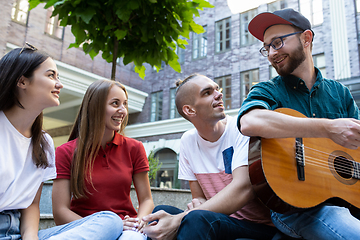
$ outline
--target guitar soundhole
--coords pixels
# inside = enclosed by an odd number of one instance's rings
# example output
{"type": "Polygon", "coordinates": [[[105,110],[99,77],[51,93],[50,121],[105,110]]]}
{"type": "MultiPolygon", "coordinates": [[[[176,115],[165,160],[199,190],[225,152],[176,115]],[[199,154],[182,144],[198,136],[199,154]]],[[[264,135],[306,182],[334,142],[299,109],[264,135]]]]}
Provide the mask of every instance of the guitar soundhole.
{"type": "Polygon", "coordinates": [[[351,161],[350,161],[346,158],[342,156],[339,156],[334,159],[334,167],[336,172],[342,177],[346,179],[351,179],[352,177],[353,166],[351,161]]]}
{"type": "Polygon", "coordinates": [[[354,166],[353,165],[354,159],[347,153],[343,151],[339,150],[335,150],[329,155],[328,162],[329,169],[335,178],[342,183],[347,185],[351,185],[355,184],[358,180],[358,179],[353,177],[354,166]]]}

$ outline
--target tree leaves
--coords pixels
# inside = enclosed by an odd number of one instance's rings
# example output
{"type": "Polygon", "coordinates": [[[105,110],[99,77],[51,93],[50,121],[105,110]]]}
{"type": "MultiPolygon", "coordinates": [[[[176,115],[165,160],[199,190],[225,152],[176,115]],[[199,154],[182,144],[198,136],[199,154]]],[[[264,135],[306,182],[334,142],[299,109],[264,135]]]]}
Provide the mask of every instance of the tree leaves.
{"type": "Polygon", "coordinates": [[[145,72],[146,68],[142,65],[138,66],[136,65],[134,69],[137,74],[138,72],[139,76],[140,77],[143,79],[145,78],[145,72]]]}
{"type": "MultiPolygon", "coordinates": [[[[122,57],[125,65],[131,62],[135,63],[135,70],[143,79],[145,76],[145,70],[144,63],[149,63],[152,67],[161,68],[161,63],[164,62],[169,65],[177,72],[181,72],[181,68],[176,53],[176,44],[180,47],[184,48],[188,41],[179,38],[181,36],[189,39],[189,35],[191,31],[198,33],[205,32],[202,27],[194,22],[194,16],[199,16],[199,9],[214,7],[205,0],[127,0],[125,1],[111,0],[29,0],[31,10],[40,3],[46,2],[45,8],[54,6],[54,10],[53,14],[59,14],[59,18],[62,26],[71,25],[71,31],[75,37],[75,43],[71,43],[69,47],[77,47],[82,46],[85,53],[90,55],[93,59],[101,50],[103,59],[111,63],[114,57],[122,57]]],[[[112,75],[112,80],[116,77],[112,75]]]]}
{"type": "Polygon", "coordinates": [[[117,38],[117,40],[121,40],[126,36],[127,32],[126,30],[121,30],[117,29],[114,33],[115,33],[115,35],[117,38]]]}
{"type": "Polygon", "coordinates": [[[79,15],[83,21],[87,24],[89,24],[89,23],[92,18],[96,13],[96,10],[94,8],[90,7],[87,7],[89,8],[84,9],[84,11],[80,13],[79,14],[79,15]]]}
{"type": "Polygon", "coordinates": [[[198,34],[205,32],[205,31],[202,26],[199,25],[193,22],[190,23],[190,24],[192,31],[193,31],[198,34]]]}

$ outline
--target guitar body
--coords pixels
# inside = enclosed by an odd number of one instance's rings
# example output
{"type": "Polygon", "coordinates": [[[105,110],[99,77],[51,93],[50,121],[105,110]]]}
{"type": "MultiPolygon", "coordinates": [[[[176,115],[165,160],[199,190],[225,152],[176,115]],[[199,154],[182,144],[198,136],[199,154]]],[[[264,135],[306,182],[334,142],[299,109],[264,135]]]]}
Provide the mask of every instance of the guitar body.
{"type": "MultiPolygon", "coordinates": [[[[296,138],[291,138],[269,139],[261,138],[260,159],[255,159],[249,168],[250,178],[254,189],[257,195],[262,202],[271,209],[280,213],[288,213],[316,206],[330,199],[341,199],[360,209],[360,184],[358,175],[354,174],[360,170],[356,168],[360,165],[356,160],[360,160],[360,150],[351,150],[340,146],[329,139],[323,138],[302,138],[304,167],[303,168],[304,178],[299,181],[298,171],[298,167],[296,159],[296,138]]],[[[295,110],[287,109],[279,109],[275,111],[298,117],[306,117],[295,110]]]]}

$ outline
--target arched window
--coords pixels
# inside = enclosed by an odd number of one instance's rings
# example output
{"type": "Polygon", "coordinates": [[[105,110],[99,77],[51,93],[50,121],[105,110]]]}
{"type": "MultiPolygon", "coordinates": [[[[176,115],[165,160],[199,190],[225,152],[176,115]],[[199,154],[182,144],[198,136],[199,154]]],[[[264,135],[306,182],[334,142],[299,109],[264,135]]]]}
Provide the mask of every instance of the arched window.
{"type": "Polygon", "coordinates": [[[180,183],[178,179],[178,161],[177,154],[172,150],[168,148],[165,148],[160,150],[155,153],[155,158],[159,158],[159,163],[162,163],[160,170],[158,170],[156,178],[153,184],[155,186],[153,187],[170,188],[180,188],[180,183]]]}

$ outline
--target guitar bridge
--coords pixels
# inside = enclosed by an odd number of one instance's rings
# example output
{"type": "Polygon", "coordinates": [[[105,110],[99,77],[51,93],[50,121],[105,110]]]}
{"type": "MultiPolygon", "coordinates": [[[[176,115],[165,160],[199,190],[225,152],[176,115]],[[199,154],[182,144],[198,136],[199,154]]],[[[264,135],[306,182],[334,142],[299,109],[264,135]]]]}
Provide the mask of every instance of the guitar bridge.
{"type": "Polygon", "coordinates": [[[296,138],[296,142],[295,147],[296,148],[295,157],[297,166],[297,170],[298,178],[300,181],[305,181],[305,168],[304,151],[304,147],[303,143],[302,138],[296,138]]]}

